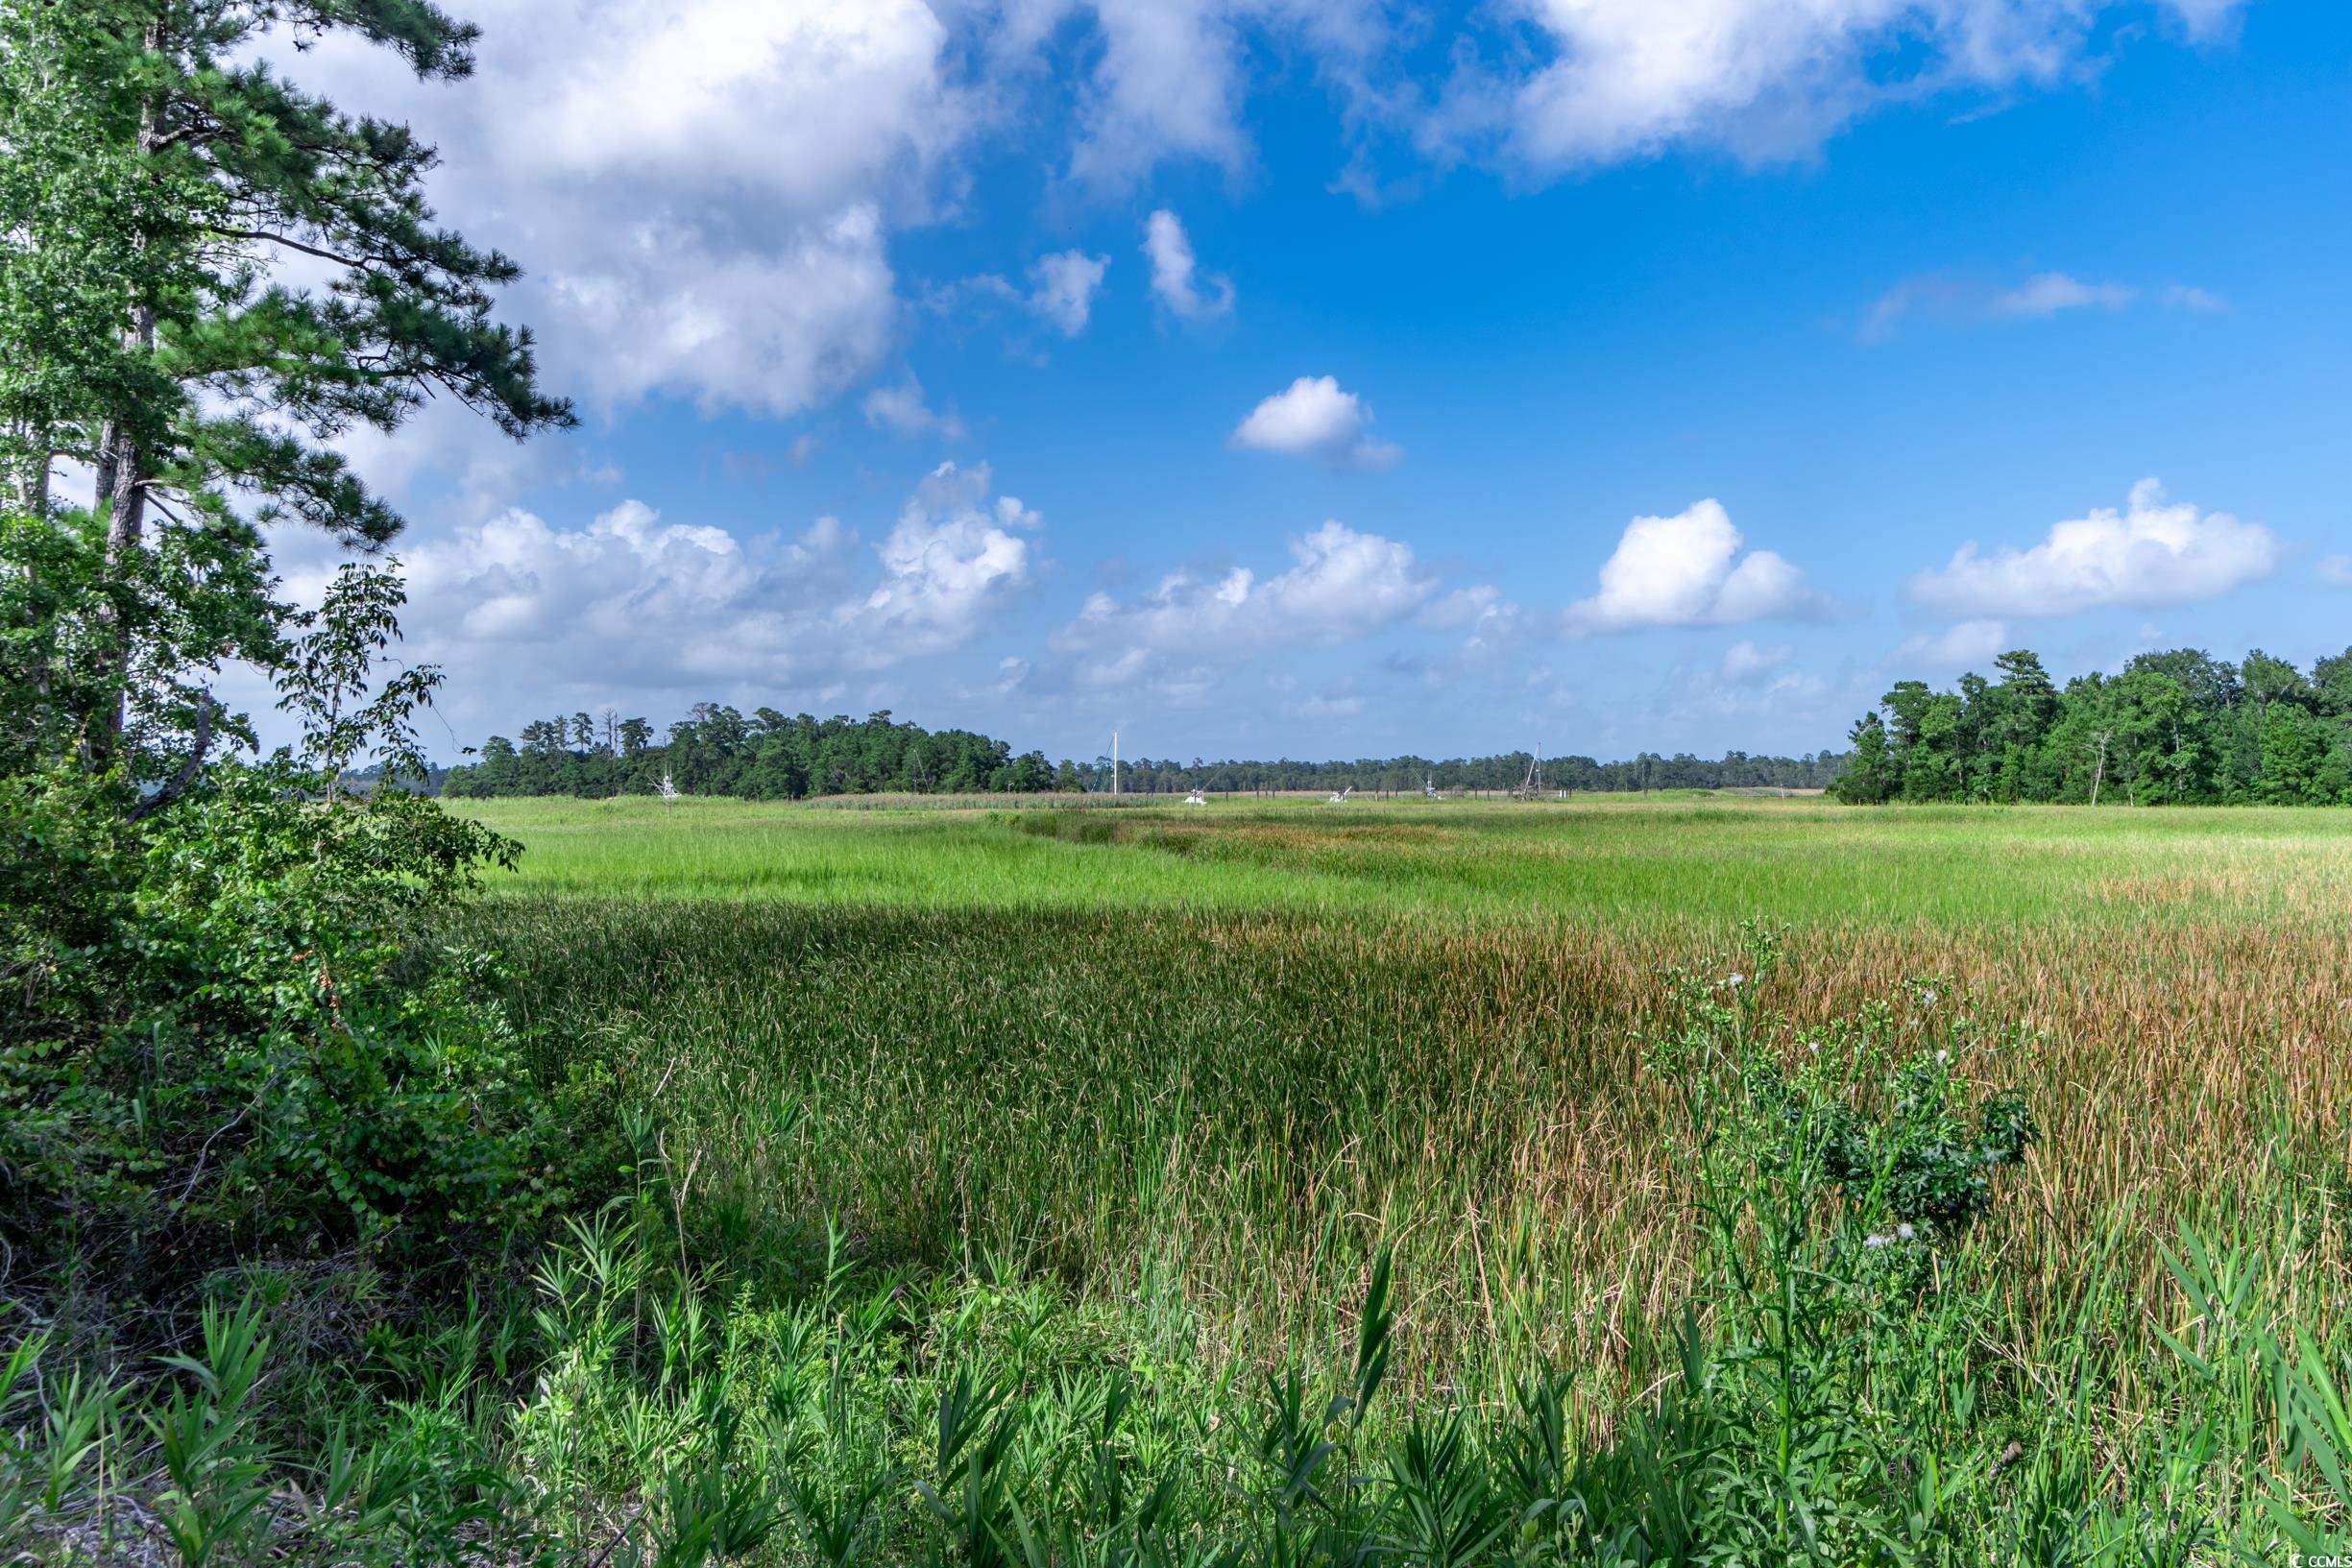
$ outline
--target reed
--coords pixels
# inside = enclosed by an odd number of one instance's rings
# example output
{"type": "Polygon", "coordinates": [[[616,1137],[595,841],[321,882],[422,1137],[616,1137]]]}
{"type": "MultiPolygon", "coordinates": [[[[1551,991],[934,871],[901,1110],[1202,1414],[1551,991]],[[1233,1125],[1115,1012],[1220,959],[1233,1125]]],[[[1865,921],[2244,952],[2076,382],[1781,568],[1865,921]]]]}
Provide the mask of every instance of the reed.
{"type": "Polygon", "coordinates": [[[1202,1353],[1263,1359],[1341,1331],[1345,1290],[1385,1246],[1415,1294],[1396,1353],[1403,1375],[1446,1381],[1523,1349],[1588,1368],[1597,1400],[1650,1374],[1639,1356],[1689,1286],[1685,1179],[1661,1130],[1670,1108],[1639,1064],[1663,969],[1721,951],[1742,919],[1786,925],[1791,956],[1782,1005],[1805,1023],[1840,1015],[1921,978],[2037,1036],[1983,1067],[2023,1088],[2050,1134],[1989,1231],[2022,1353],[2077,1307],[2085,1251],[2115,1241],[2118,1272],[2151,1308],[2167,1287],[2158,1248],[2183,1220],[2292,1236],[2281,1259],[2316,1323],[2343,1315],[2352,1179],[2352,819],[2300,811],[1847,810],[1807,801],[1594,799],[1566,804],[1160,808],[1100,820],[1010,811],[841,818],[791,808],[698,802],[692,818],[636,806],[499,807],[487,819],[531,845],[514,886],[481,905],[473,930],[519,967],[518,1005],[547,1041],[591,1041],[627,1085],[653,1087],[676,1138],[739,1176],[712,1211],[731,1237],[779,1233],[832,1213],[868,1257],[934,1270],[1001,1266],[1118,1301],[1176,1268],[1202,1353]],[[786,1098],[807,1104],[814,1134],[755,1156],[759,1108],[786,1098]],[[1502,1342],[1503,1299],[1545,1304],[1502,1342]]]}
{"type": "Polygon", "coordinates": [[[0,1544],[47,1561],[790,1563],[1270,1568],[1310,1564],[2194,1564],[2346,1551],[2352,1512],[2352,820],[2323,811],[1839,808],[1803,800],[1685,797],[1507,803],[818,808],[723,802],[481,803],[469,808],[526,846],[521,869],[445,933],[502,953],[511,1008],[567,1130],[572,1217],[455,1319],[351,1339],[365,1301],[280,1273],[225,1282],[200,1353],[128,1382],[67,1370],[37,1327],[0,1360],[0,1544]]]}

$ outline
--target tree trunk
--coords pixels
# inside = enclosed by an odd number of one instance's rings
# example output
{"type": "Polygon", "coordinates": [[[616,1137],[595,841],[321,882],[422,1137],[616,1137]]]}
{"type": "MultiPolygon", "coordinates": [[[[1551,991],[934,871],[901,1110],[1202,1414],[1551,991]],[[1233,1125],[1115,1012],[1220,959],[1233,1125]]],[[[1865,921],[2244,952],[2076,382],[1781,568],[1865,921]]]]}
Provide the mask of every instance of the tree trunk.
{"type": "Polygon", "coordinates": [[[16,480],[19,509],[31,517],[41,518],[48,514],[52,467],[54,455],[49,444],[50,431],[37,425],[27,426],[27,445],[33,451],[16,480]]]}
{"type": "MultiPolygon", "coordinates": [[[[100,486],[94,504],[109,517],[104,570],[109,583],[120,588],[135,574],[137,557],[144,547],[144,518],[147,496],[144,452],[120,422],[109,422],[99,469],[100,486]]],[[[102,772],[117,760],[127,715],[131,632],[116,602],[102,597],[98,611],[104,638],[97,661],[103,694],[88,732],[87,746],[92,764],[102,772]]],[[[139,307],[126,341],[141,352],[153,352],[157,321],[152,306],[139,307]]]]}
{"type": "MultiPolygon", "coordinates": [[[[110,417],[102,427],[94,507],[109,516],[104,573],[109,584],[119,589],[133,576],[136,557],[144,548],[144,516],[147,500],[147,458],[128,421],[110,417]]],[[[97,659],[101,691],[99,711],[91,715],[85,742],[91,766],[103,772],[118,761],[127,716],[131,633],[117,602],[101,597],[102,644],[97,659]]],[[[124,334],[125,347],[143,358],[153,356],[157,335],[157,312],[153,302],[141,302],[124,334]]],[[[162,143],[160,102],[151,94],[141,105],[137,147],[141,158],[153,157],[162,143]]],[[[149,25],[143,41],[150,53],[161,52],[167,37],[160,18],[149,25]]]]}
{"type": "Polygon", "coordinates": [[[94,462],[93,511],[104,511],[109,504],[116,483],[117,450],[122,439],[119,422],[109,418],[102,424],[94,462]]]}

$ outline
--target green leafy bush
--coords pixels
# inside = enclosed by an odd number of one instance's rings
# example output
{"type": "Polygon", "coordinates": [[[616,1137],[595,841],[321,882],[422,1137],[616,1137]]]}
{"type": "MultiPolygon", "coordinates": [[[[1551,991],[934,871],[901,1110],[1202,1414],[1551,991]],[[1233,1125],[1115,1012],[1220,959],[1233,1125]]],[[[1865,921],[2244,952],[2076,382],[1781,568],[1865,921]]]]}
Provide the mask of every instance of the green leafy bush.
{"type": "Polygon", "coordinates": [[[352,568],[298,651],[287,690],[321,738],[313,755],[215,764],[192,786],[125,803],[118,781],[64,768],[0,779],[0,1232],[20,1270],[13,1289],[47,1291],[135,1279],[153,1306],[171,1310],[169,1280],[193,1278],[225,1261],[359,1253],[442,1260],[541,1212],[550,1194],[540,1157],[542,1121],[483,955],[432,947],[428,923],[488,865],[511,860],[514,848],[480,827],[399,789],[355,798],[337,786],[351,750],[400,726],[421,690],[395,684],[366,701],[364,670],[400,599],[379,574],[352,568]]]}

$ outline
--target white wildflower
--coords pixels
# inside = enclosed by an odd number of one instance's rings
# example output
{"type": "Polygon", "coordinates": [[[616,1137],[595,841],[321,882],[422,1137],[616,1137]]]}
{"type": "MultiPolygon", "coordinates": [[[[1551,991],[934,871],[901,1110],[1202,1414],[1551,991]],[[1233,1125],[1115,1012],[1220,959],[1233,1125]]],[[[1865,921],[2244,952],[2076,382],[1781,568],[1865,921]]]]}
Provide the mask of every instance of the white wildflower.
{"type": "Polygon", "coordinates": [[[1901,1222],[1897,1227],[1896,1234],[1902,1241],[1910,1241],[1915,1239],[1916,1232],[1913,1226],[1908,1222],[1901,1222]]]}

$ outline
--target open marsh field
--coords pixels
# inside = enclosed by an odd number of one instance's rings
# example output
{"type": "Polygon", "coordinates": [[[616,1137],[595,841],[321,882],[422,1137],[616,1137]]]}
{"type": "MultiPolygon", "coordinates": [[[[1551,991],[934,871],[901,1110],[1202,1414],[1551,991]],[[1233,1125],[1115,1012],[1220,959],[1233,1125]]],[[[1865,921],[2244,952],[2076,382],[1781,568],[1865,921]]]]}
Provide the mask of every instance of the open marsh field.
{"type": "Polygon", "coordinates": [[[528,846],[520,877],[497,885],[521,895],[810,903],[922,907],[1138,907],[1470,919],[1483,923],[1533,918],[1697,929],[1747,919],[1974,931],[2029,924],[2062,928],[2095,922],[2340,923],[2352,907],[2352,813],[2310,810],[1931,807],[1860,812],[1825,800],[1665,793],[1535,802],[1224,802],[1191,809],[1164,800],[1079,810],[882,808],[699,800],[521,800],[452,803],[528,846]]]}
{"type": "MultiPolygon", "coordinates": [[[[850,1498],[840,1518],[800,1504],[820,1556],[826,1517],[885,1561],[1054,1561],[1232,1562],[1354,1561],[1366,1544],[1412,1562],[2197,1563],[2332,1547],[2352,1519],[2352,812],[1852,808],[1818,801],[1691,796],[1508,803],[1295,803],[848,811],[709,800],[468,804],[524,851],[452,933],[505,955],[514,1012],[577,1146],[622,1172],[632,1253],[598,1231],[542,1291],[596,1333],[624,1337],[626,1256],[702,1302],[731,1301],[720,1387],[791,1367],[764,1455],[850,1498]],[[1120,1464],[1158,1479],[1152,1517],[1122,1513],[1120,1464]],[[1076,1533],[1040,1546],[1026,1521],[1052,1517],[1076,1533]]],[[[609,1377],[544,1378],[533,1408],[599,1410],[609,1377]]]]}
{"type": "Polygon", "coordinates": [[[1669,1127],[1673,1105],[1641,1064],[1667,966],[1723,966],[1743,919],[1787,926],[1787,958],[1764,989],[1798,1021],[1830,1019],[1875,1001],[1917,1006],[1915,980],[2041,1037],[1974,1053],[1966,1076],[2025,1091],[2044,1137],[1985,1225],[2014,1343],[2028,1346],[2109,1283],[2155,1314],[2169,1285],[2156,1246],[2184,1222],[2279,1241],[2279,1286],[2321,1325],[2344,1313],[2352,1177],[2352,815],[2316,810],[1850,809],[1816,801],[1631,797],[1557,802],[1150,807],[1104,811],[843,812],[724,802],[484,803],[468,808],[526,846],[521,866],[477,911],[478,934],[516,963],[525,1018],[662,1108],[675,1141],[705,1159],[692,1198],[730,1236],[785,1235],[833,1213],[867,1257],[948,1273],[984,1268],[1054,1278],[1081,1299],[1146,1315],[1164,1354],[1257,1359],[1338,1334],[1374,1251],[1392,1245],[1405,1299],[1398,1361],[1415,1377],[1478,1384],[1530,1351],[1583,1368],[1595,1410],[1642,1378],[1688,1281],[1687,1191],[1669,1127]],[[761,1118],[782,1098],[806,1103],[808,1126],[788,1143],[764,1139],[761,1118]]]}

